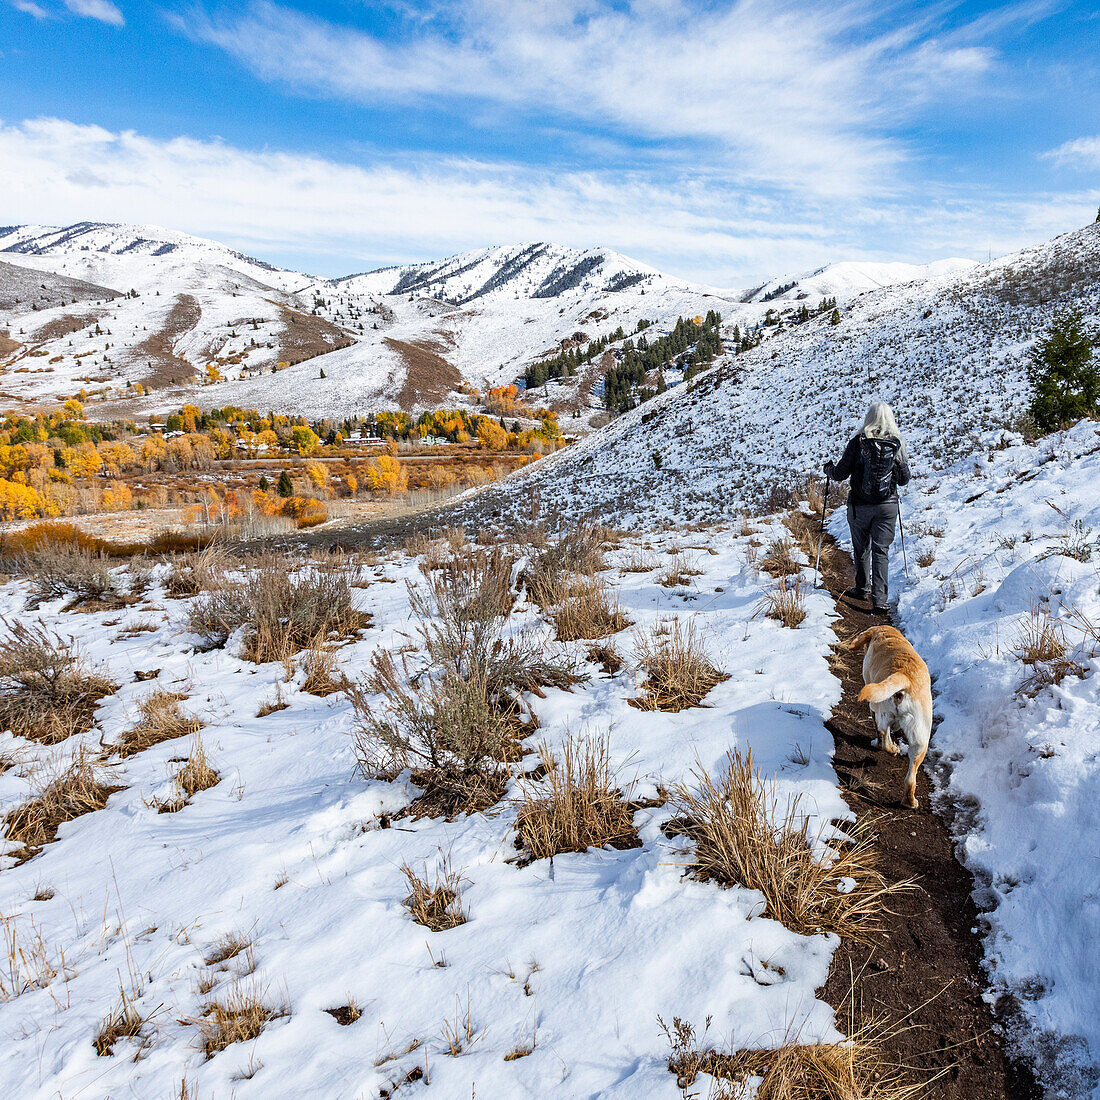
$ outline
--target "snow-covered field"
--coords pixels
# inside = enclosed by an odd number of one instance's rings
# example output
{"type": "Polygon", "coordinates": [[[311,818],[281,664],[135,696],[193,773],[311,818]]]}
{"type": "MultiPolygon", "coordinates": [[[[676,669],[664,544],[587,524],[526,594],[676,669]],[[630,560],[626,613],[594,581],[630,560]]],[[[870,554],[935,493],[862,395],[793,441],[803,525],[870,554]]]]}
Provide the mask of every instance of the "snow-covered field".
{"type": "MultiPolygon", "coordinates": [[[[1068,432],[1025,446],[1018,436],[990,434],[982,451],[934,477],[917,480],[905,499],[910,583],[904,580],[902,556],[894,545],[892,588],[899,595],[900,624],[935,676],[935,710],[944,719],[933,735],[931,753],[939,803],[952,821],[959,854],[976,878],[992,997],[1018,1016],[1012,1039],[1037,1065],[1052,1097],[1100,1097],[1100,804],[1100,704],[1096,692],[1100,645],[1100,428],[1084,421],[1068,432]],[[1054,640],[1043,653],[1025,652],[1045,630],[1054,640]]],[[[837,514],[832,527],[846,538],[845,521],[837,514]]]]}
{"type": "MultiPolygon", "coordinates": [[[[35,762],[114,742],[135,721],[137,704],[156,687],[182,692],[221,780],[176,813],[158,813],[149,801],[170,795],[169,764],[187,756],[188,739],[169,741],[110,765],[116,792],[105,808],[62,825],[58,839],[21,866],[8,856],[0,873],[0,911],[15,970],[2,969],[0,1094],[21,1097],[165,1097],[185,1079],[202,1095],[372,1097],[420,1065],[430,1076],[433,1096],[679,1096],[656,1017],[713,1020],[711,1038],[736,1047],[837,1038],[830,1007],[817,999],[836,940],[831,935],[799,936],[763,915],[760,894],[684,878],[688,841],[664,838],[667,805],[635,812],[642,847],[564,855],[522,866],[513,863],[516,780],[497,809],[452,821],[406,818],[381,826],[415,794],[408,781],[365,781],[354,772],[350,707],[341,693],[318,699],[278,663],[257,666],[237,656],[239,637],[222,650],[200,651],[185,624],[188,601],[167,598],[158,581],[140,604],[115,612],[67,613],[56,600],[36,613],[123,685],[100,705],[94,730],[51,749],[5,735],[2,748],[19,761],[0,778],[0,803],[6,811],[27,797],[35,762]],[[288,1009],[253,1042],[234,1045],[207,1060],[197,1045],[202,1006],[237,987],[263,991],[270,1004],[288,1009]],[[402,901],[408,889],[400,865],[434,868],[444,856],[463,877],[467,924],[436,934],[413,922],[402,901]],[[102,1021],[119,1003],[121,989],[147,1020],[140,1039],[119,1039],[111,1057],[98,1057],[91,1041],[102,1021]],[[214,944],[229,933],[242,936],[252,948],[222,965],[204,964],[214,944]],[[363,1017],[345,1028],[324,1010],[358,1003],[363,1017]],[[38,969],[35,952],[56,973],[50,982],[17,991],[38,969]],[[460,1056],[448,1054],[447,1028],[464,1034],[460,1056]],[[256,717],[279,693],[288,708],[256,717]],[[122,638],[137,620],[156,629],[122,638]],[[531,1054],[506,1061],[506,1055],[533,1043],[531,1054]],[[154,679],[135,683],[135,672],[159,670],[154,679]]],[[[800,795],[814,835],[849,816],[830,764],[833,742],[822,724],[840,693],[826,662],[832,606],[825,592],[809,592],[807,621],[793,631],[757,612],[765,580],[749,560],[747,536],[715,530],[705,536],[668,535],[652,540],[653,570],[619,573],[637,543],[612,553],[607,574],[635,628],[613,638],[627,665],[611,678],[587,662],[588,682],[529,701],[542,727],[533,738],[559,747],[569,732],[606,731],[625,795],[641,800],[701,769],[719,776],[728,748],[751,748],[758,768],[777,777],[779,799],[800,795]],[[696,624],[716,665],[730,675],[696,708],[674,713],[640,711],[626,702],[638,693],[634,631],[674,618],[696,624]],[[659,570],[687,560],[701,573],[672,590],[655,584],[659,570]]],[[[359,677],[377,647],[418,646],[405,582],[424,583],[415,559],[400,554],[363,568],[358,604],[375,618],[360,640],[337,651],[344,672],[359,677]]],[[[537,609],[521,600],[509,621],[511,631],[553,637],[537,609]]],[[[26,617],[27,589],[14,580],[0,589],[0,606],[8,618],[26,617]]],[[[563,644],[582,659],[588,643],[563,644]]]]}

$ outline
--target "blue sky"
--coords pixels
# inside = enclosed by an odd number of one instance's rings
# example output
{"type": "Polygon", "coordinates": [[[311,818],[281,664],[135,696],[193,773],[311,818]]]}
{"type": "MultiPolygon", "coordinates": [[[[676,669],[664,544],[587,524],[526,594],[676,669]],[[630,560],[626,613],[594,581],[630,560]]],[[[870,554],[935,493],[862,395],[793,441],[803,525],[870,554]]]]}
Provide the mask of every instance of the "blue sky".
{"type": "Polygon", "coordinates": [[[929,259],[1002,253],[1093,220],[1100,197],[1100,3],[816,3],[755,0],[465,0],[461,3],[349,0],[310,4],[273,0],[0,0],[0,161],[4,166],[4,224],[96,220],[152,222],[219,239],[276,263],[331,275],[517,240],[549,239],[579,247],[608,246],[680,275],[730,287],[840,259],[929,259]]]}

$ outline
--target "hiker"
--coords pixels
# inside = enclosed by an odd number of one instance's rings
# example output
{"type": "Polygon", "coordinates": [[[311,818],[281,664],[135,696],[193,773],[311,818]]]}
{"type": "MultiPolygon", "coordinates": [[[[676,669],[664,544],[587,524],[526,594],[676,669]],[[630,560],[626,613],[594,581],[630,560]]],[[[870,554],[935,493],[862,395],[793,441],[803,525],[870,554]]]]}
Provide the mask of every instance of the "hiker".
{"type": "Polygon", "coordinates": [[[859,601],[871,599],[873,612],[880,615],[888,613],[888,551],[894,537],[899,511],[897,488],[908,483],[911,476],[904,445],[893,412],[887,404],[875,401],[868,408],[863,429],[849,440],[838,463],[828,462],[823,469],[828,479],[839,481],[850,479],[847,512],[855,564],[855,586],[844,594],[859,601]]]}

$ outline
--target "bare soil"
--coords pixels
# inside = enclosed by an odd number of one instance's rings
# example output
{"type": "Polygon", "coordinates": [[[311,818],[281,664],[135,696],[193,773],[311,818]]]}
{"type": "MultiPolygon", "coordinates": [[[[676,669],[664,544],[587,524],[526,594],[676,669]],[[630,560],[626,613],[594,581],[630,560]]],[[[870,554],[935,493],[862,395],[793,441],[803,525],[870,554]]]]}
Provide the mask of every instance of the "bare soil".
{"type": "Polygon", "coordinates": [[[160,330],[151,334],[134,348],[132,355],[138,365],[148,364],[148,373],[139,380],[147,388],[157,388],[190,380],[196,371],[189,361],[175,353],[174,346],[176,340],[196,325],[201,317],[201,308],[197,299],[187,294],[180,294],[176,298],[160,330]]]}
{"type": "Polygon", "coordinates": [[[285,328],[279,339],[278,359],[293,365],[304,361],[350,345],[353,341],[344,330],[319,316],[307,313],[273,302],[279,308],[280,318],[285,328]]]}
{"type": "Polygon", "coordinates": [[[427,340],[408,342],[387,337],[382,341],[405,360],[406,368],[406,378],[397,402],[399,408],[410,408],[417,404],[429,404],[439,402],[463,383],[459,370],[440,353],[443,345],[427,340]]]}
{"type": "Polygon", "coordinates": [[[949,830],[931,808],[930,782],[924,771],[918,774],[917,793],[920,809],[910,811],[901,800],[907,756],[892,756],[871,746],[877,734],[867,706],[856,699],[863,684],[861,657],[848,652],[846,643],[860,632],[885,620],[870,614],[869,606],[841,595],[854,583],[852,559],[833,542],[825,556],[823,577],[841,616],[834,626],[839,639],[832,668],[843,684],[843,696],[827,724],[835,739],[834,764],[845,799],[858,817],[872,816],[878,838],[880,869],[888,881],[916,880],[918,888],[892,896],[882,939],[870,949],[844,941],[837,950],[823,996],[834,1007],[851,1002],[858,1023],[874,1017],[902,1027],[885,1041],[898,1066],[910,1068],[918,1081],[942,1073],[927,1089],[930,1100],[1040,1100],[1043,1094],[1028,1068],[1013,1062],[1005,1051],[996,1015],[981,995],[986,987],[971,876],[955,858],[949,830]]]}

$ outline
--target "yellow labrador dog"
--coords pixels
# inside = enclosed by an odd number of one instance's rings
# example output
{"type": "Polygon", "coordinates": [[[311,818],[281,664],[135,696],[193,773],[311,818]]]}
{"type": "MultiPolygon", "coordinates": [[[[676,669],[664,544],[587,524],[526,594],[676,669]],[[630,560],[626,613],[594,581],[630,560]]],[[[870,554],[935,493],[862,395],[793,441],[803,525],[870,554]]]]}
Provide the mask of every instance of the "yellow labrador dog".
{"type": "Polygon", "coordinates": [[[892,737],[892,731],[895,727],[905,736],[910,764],[905,783],[905,804],[911,808],[917,808],[916,789],[916,772],[926,754],[930,739],[933,718],[930,674],[925,663],[901,633],[892,626],[882,625],[866,630],[849,644],[854,653],[866,648],[862,669],[865,685],[858,696],[859,700],[868,703],[881,737],[882,747],[892,755],[900,752],[892,737]]]}

